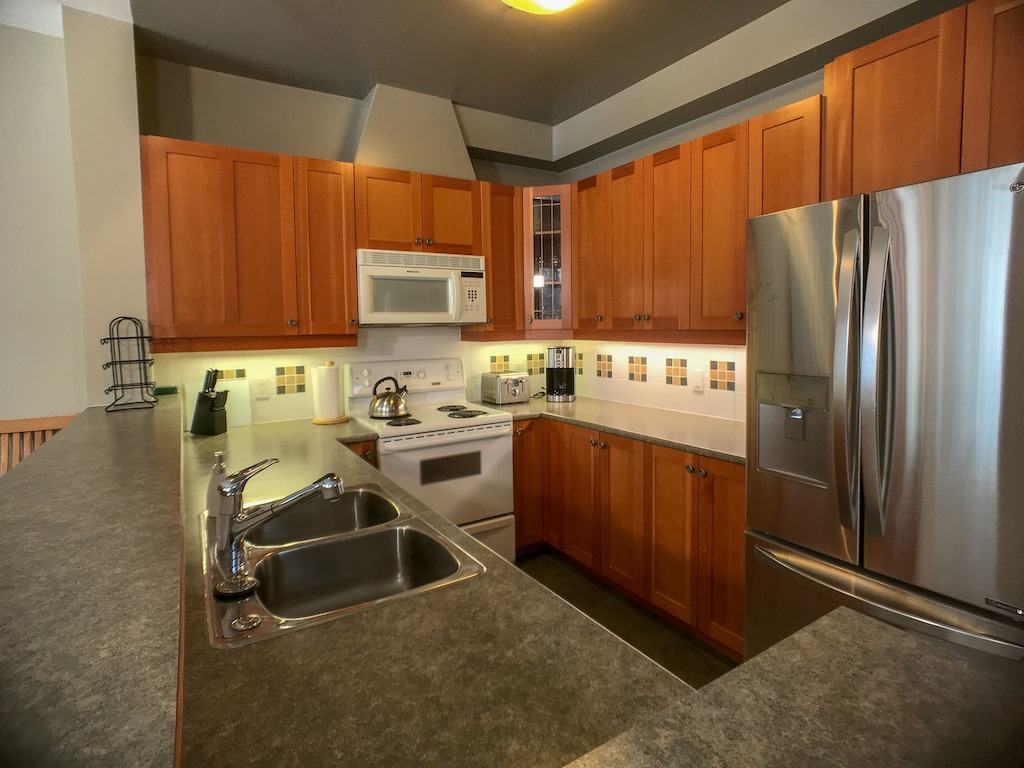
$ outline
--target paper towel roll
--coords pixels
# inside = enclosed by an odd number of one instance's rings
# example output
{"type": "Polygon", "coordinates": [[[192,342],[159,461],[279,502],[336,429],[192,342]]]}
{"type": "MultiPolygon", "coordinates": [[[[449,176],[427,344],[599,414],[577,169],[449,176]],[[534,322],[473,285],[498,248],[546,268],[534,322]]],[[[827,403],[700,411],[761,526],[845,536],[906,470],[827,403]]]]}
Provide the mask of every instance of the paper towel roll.
{"type": "Polygon", "coordinates": [[[314,409],[313,424],[336,424],[348,421],[348,417],[342,414],[339,371],[332,361],[327,361],[324,366],[312,368],[312,389],[314,409]]]}

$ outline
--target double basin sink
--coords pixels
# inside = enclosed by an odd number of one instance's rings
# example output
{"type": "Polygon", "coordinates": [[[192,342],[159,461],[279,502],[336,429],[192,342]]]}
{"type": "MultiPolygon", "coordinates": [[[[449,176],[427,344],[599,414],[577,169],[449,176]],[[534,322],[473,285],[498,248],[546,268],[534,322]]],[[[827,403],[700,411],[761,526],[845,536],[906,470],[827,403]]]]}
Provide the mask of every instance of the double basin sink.
{"type": "Polygon", "coordinates": [[[418,594],[483,574],[485,568],[378,486],[366,485],[347,489],[337,501],[326,501],[316,495],[250,531],[244,545],[250,574],[259,581],[253,592],[240,598],[224,599],[214,594],[216,567],[214,519],[202,513],[205,591],[211,643],[216,647],[234,647],[335,618],[381,603],[418,594]]]}

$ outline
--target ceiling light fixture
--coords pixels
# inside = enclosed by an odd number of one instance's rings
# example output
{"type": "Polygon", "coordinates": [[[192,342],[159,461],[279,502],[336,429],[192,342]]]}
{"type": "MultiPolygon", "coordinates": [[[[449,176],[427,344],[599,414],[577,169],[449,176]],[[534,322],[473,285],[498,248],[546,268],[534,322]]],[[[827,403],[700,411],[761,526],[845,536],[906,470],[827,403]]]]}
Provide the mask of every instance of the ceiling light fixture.
{"type": "Polygon", "coordinates": [[[503,2],[513,8],[535,14],[551,14],[566,10],[582,1],[583,0],[503,0],[503,2]]]}

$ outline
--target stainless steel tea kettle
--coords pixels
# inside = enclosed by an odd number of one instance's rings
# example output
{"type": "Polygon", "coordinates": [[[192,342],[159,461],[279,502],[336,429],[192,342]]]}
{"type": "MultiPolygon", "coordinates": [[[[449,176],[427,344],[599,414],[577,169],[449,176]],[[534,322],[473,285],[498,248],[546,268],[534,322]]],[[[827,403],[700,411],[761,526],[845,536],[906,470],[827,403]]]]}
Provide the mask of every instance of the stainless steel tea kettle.
{"type": "Polygon", "coordinates": [[[386,419],[408,416],[408,409],[403,396],[409,391],[404,386],[400,387],[395,377],[384,377],[376,382],[373,389],[373,398],[369,407],[369,416],[373,418],[386,419]],[[386,390],[378,394],[378,389],[383,383],[389,381],[394,383],[395,391],[386,390]]]}

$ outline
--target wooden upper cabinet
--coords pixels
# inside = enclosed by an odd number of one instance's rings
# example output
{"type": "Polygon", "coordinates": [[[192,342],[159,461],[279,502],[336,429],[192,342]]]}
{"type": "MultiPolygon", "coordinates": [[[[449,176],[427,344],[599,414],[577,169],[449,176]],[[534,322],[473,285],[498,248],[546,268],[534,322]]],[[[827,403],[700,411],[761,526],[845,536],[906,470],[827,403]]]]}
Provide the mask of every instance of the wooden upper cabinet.
{"type": "Polygon", "coordinates": [[[827,110],[826,198],[830,199],[914,183],[959,173],[960,167],[966,7],[959,7],[835,59],[825,70],[825,90],[827,110]]]}
{"type": "Polygon", "coordinates": [[[689,328],[690,261],[691,239],[690,233],[691,185],[690,175],[691,147],[684,143],[644,158],[643,210],[644,232],[644,328],[654,330],[684,330],[689,328]]]}
{"type": "Polygon", "coordinates": [[[150,327],[155,338],[237,337],[297,335],[299,331],[297,306],[292,159],[287,156],[149,136],[141,137],[147,282],[150,327]]]}
{"type": "Polygon", "coordinates": [[[749,192],[748,215],[752,217],[819,202],[821,191],[821,153],[822,97],[817,95],[749,120],[749,192]]]}
{"type": "Polygon", "coordinates": [[[610,283],[608,271],[608,238],[610,231],[610,200],[607,190],[609,173],[605,173],[576,182],[572,187],[572,204],[574,215],[572,222],[574,250],[573,271],[573,327],[582,330],[605,329],[606,291],[610,283]]]}
{"type": "Polygon", "coordinates": [[[349,163],[295,158],[295,226],[300,328],[302,333],[339,335],[356,334],[358,330],[358,312],[356,281],[353,194],[353,166],[349,163]]]}
{"type": "Polygon", "coordinates": [[[603,575],[629,592],[641,597],[646,595],[645,484],[645,445],[642,441],[601,432],[597,446],[600,462],[602,509],[601,534],[601,571],[603,575]]]}
{"type": "Polygon", "coordinates": [[[522,220],[523,191],[514,187],[489,183],[482,183],[483,253],[486,260],[487,282],[488,330],[501,332],[522,330],[524,326],[524,300],[522,220]]]}
{"type": "Polygon", "coordinates": [[[651,539],[648,564],[651,603],[690,625],[697,625],[698,532],[697,455],[657,445],[650,445],[647,477],[650,535],[651,539]]]}
{"type": "Polygon", "coordinates": [[[413,172],[355,165],[356,247],[389,250],[407,250],[476,255],[482,252],[481,194],[479,182],[426,175],[413,172]]]}
{"type": "Polygon", "coordinates": [[[701,457],[698,472],[699,541],[698,576],[698,629],[737,653],[742,654],[743,648],[745,541],[745,471],[742,465],[701,457]]]}
{"type": "Polygon", "coordinates": [[[746,227],[748,196],[748,126],[745,122],[691,141],[691,235],[690,328],[701,330],[745,330],[746,292],[746,227]]]}
{"type": "Polygon", "coordinates": [[[575,192],[573,184],[542,186],[523,188],[523,254],[524,318],[526,330],[562,330],[572,328],[573,314],[573,258],[576,218],[573,214],[575,192]]]}
{"type": "Polygon", "coordinates": [[[615,330],[640,330],[643,326],[643,317],[646,313],[644,302],[644,210],[644,160],[637,160],[607,171],[607,184],[609,224],[606,260],[607,271],[604,278],[608,284],[606,292],[606,327],[615,330]]]}
{"type": "Polygon", "coordinates": [[[1024,0],[976,0],[967,7],[961,171],[966,172],[1024,161],[1024,0]]]}

